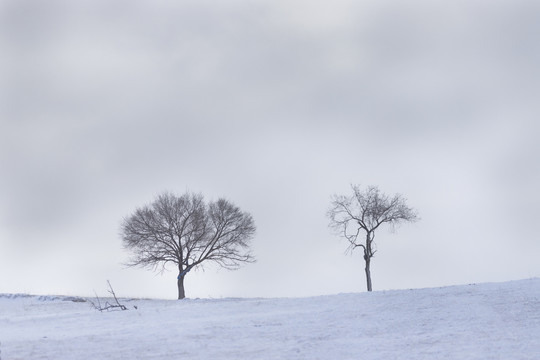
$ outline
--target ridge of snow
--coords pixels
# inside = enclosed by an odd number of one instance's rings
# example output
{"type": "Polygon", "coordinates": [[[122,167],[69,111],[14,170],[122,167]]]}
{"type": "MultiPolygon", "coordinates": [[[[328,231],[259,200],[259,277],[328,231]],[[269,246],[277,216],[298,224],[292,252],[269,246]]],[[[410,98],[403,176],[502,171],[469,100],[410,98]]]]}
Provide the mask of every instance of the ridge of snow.
{"type": "Polygon", "coordinates": [[[2,359],[164,359],[188,358],[199,359],[329,359],[480,359],[493,358],[516,359],[536,359],[540,353],[540,278],[500,283],[478,284],[409,290],[398,290],[332,295],[304,298],[243,298],[175,300],[121,299],[130,310],[105,313],[96,312],[89,304],[65,300],[71,297],[16,294],[0,294],[0,355],[2,359]]]}

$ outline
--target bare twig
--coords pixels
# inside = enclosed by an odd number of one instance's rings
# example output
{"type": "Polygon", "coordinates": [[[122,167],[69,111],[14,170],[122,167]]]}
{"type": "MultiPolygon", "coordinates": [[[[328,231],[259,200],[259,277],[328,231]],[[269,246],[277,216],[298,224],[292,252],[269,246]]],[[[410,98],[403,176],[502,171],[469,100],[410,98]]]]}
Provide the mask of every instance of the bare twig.
{"type": "Polygon", "coordinates": [[[108,286],[109,284],[109,288],[108,292],[113,295],[114,299],[115,299],[116,305],[110,305],[113,307],[117,307],[121,309],[122,310],[127,310],[126,306],[120,304],[112,287],[109,280],[107,280],[108,286]]]}

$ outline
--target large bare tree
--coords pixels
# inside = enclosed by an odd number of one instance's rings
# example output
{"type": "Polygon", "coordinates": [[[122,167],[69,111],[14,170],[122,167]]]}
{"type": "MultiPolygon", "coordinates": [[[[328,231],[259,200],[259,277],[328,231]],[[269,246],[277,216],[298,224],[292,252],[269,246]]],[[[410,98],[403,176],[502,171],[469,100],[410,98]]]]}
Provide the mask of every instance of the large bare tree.
{"type": "Polygon", "coordinates": [[[352,185],[353,194],[348,196],[342,195],[334,195],[327,214],[330,220],[330,227],[334,229],[349,242],[348,250],[352,251],[358,247],[362,248],[365,262],[365,271],[368,291],[372,291],[372,285],[370,267],[371,259],[376,251],[374,242],[376,230],[382,225],[387,224],[393,228],[397,225],[404,222],[413,222],[419,219],[416,211],[407,206],[405,198],[398,193],[391,197],[384,194],[375,186],[368,186],[365,190],[361,190],[359,186],[352,185]]]}
{"type": "Polygon", "coordinates": [[[212,262],[228,269],[236,269],[242,263],[255,261],[248,248],[256,230],[252,216],[223,198],[213,202],[206,203],[202,195],[190,193],[179,196],[169,193],[162,193],[150,204],[137,209],[121,222],[121,235],[124,247],[132,252],[132,258],[126,263],[130,266],[137,266],[164,271],[167,264],[173,264],[178,270],[177,284],[178,288],[178,299],[185,299],[184,279],[189,271],[206,263],[212,262]]]}

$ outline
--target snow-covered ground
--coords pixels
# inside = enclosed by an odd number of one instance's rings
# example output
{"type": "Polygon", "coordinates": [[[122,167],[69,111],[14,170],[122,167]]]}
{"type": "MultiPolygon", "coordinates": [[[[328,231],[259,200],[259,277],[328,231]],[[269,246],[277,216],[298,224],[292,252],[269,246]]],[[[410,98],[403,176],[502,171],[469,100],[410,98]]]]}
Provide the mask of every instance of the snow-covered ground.
{"type": "Polygon", "coordinates": [[[74,298],[0,294],[0,360],[59,359],[540,359],[540,278],[495,284],[484,284],[428,289],[391,291],[289,299],[190,299],[182,301],[154,300],[121,300],[130,310],[99,313],[87,302],[73,302],[74,298]]]}

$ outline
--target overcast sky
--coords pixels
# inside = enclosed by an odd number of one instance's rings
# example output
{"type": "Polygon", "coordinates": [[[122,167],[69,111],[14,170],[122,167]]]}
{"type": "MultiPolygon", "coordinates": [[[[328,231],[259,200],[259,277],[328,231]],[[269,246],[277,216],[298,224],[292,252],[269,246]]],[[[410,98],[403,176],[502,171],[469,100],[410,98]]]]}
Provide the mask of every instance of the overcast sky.
{"type": "Polygon", "coordinates": [[[177,297],[175,270],[158,275],[143,269],[126,269],[122,264],[127,258],[119,236],[120,220],[164,190],[202,192],[208,199],[227,198],[254,217],[258,229],[252,247],[258,261],[233,272],[211,267],[186,277],[187,297],[263,296],[301,296],[366,291],[361,253],[345,254],[347,244],[328,228],[327,212],[332,194],[349,194],[350,184],[377,185],[385,194],[403,193],[422,220],[392,232],[380,228],[377,237],[378,251],[372,262],[373,290],[423,287],[540,277],[540,189],[540,41],[540,3],[536,1],[245,1],[76,1],[0,0],[0,292],[52,293],[86,295],[104,292],[109,279],[120,296],[177,297]]]}

